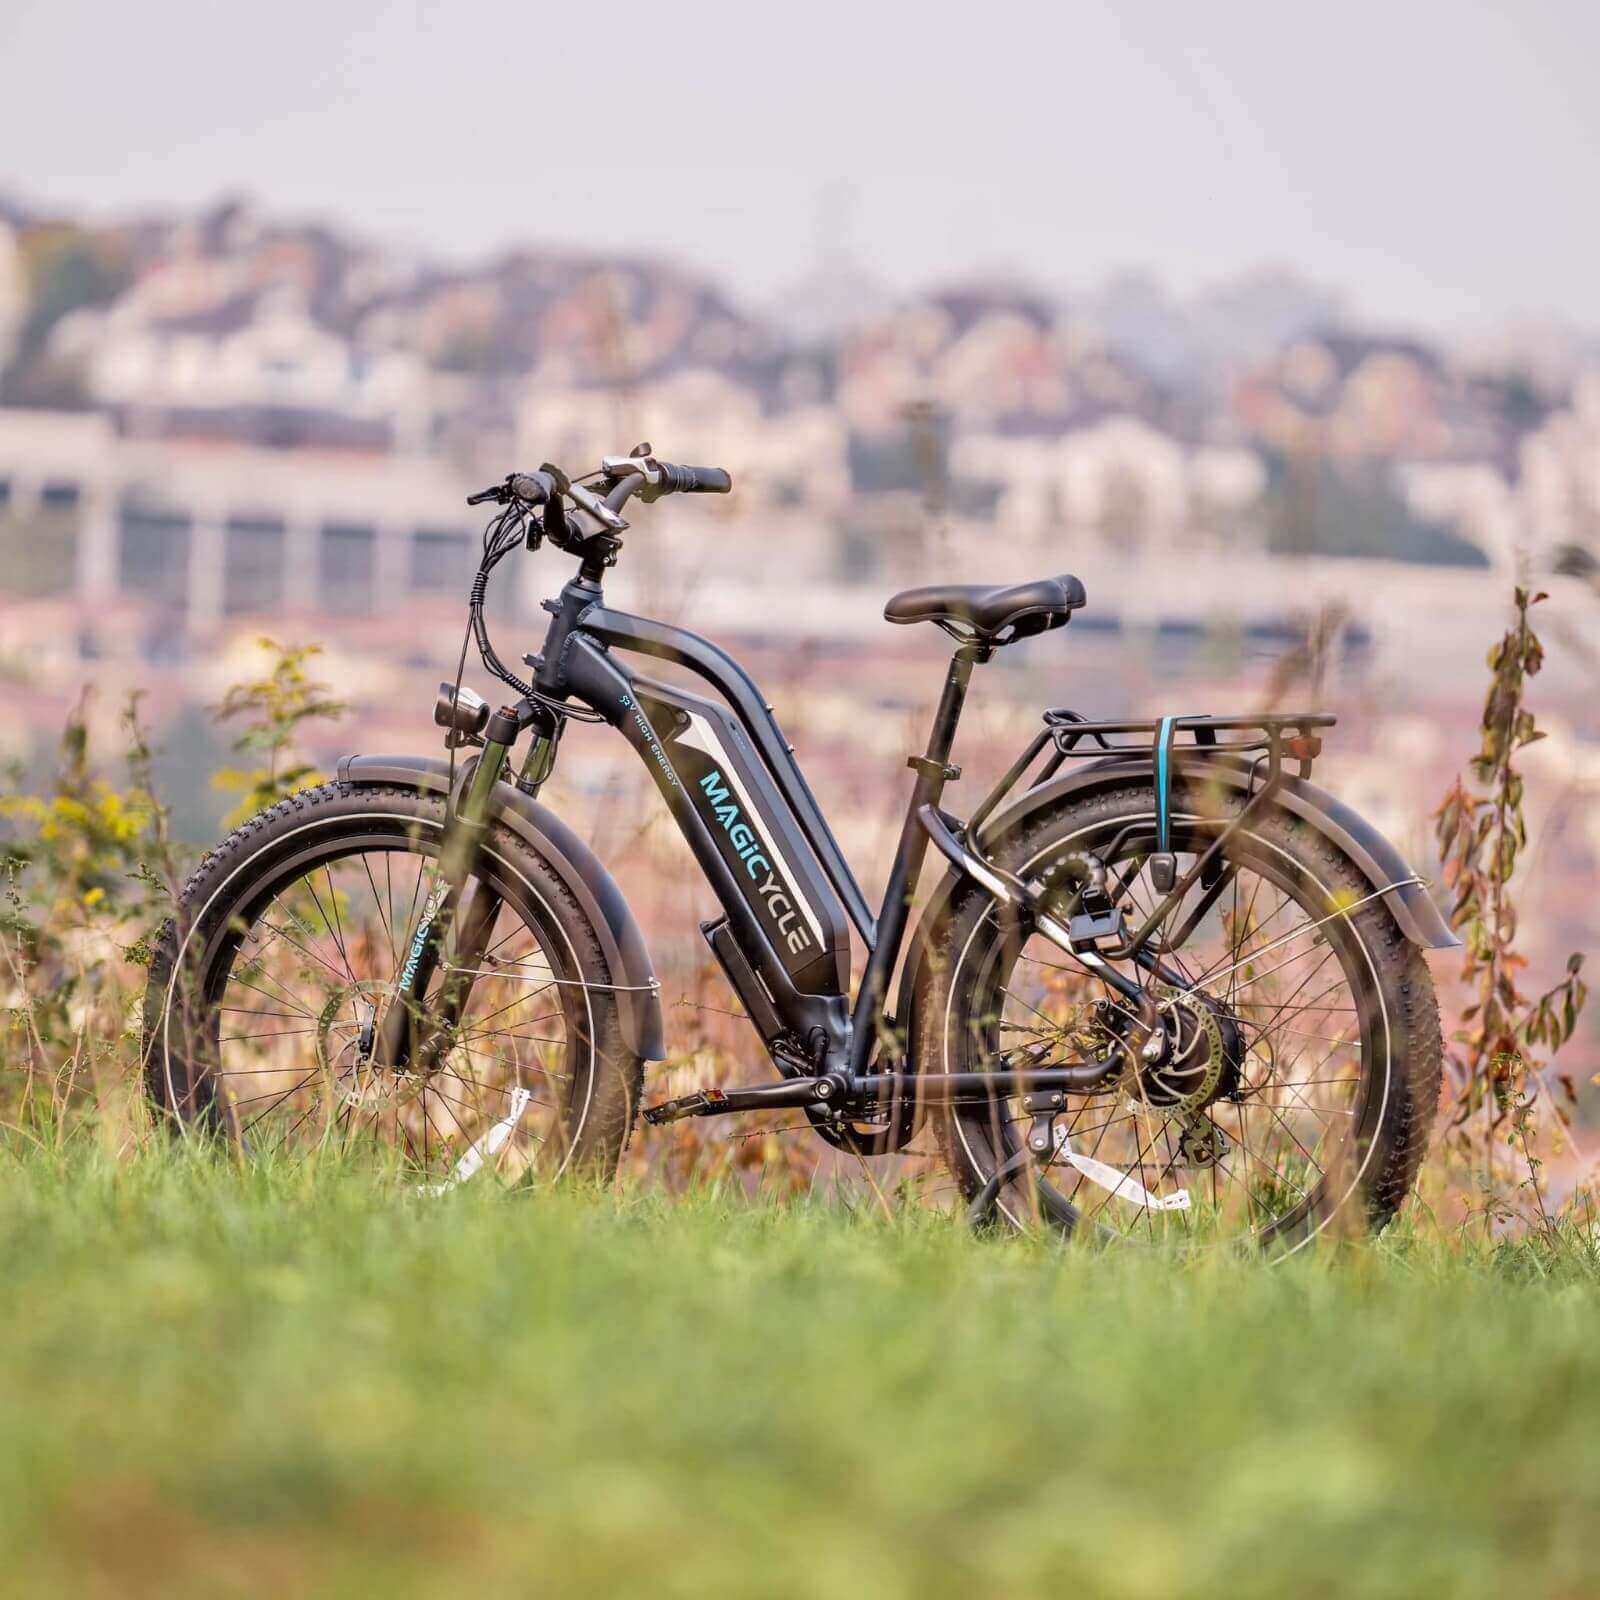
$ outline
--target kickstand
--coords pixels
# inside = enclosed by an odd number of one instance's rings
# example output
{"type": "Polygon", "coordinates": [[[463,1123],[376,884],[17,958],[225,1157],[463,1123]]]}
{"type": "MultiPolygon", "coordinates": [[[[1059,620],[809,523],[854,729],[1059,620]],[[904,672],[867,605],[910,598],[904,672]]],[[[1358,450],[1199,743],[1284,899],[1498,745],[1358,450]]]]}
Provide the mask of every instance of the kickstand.
{"type": "Polygon", "coordinates": [[[992,1175],[974,1199],[966,1214],[969,1225],[976,1228],[990,1221],[1000,1189],[1007,1178],[1033,1158],[1043,1157],[1043,1165],[1048,1166],[1060,1157],[1090,1181],[1119,1198],[1132,1201],[1151,1211],[1190,1210],[1191,1197],[1185,1188],[1164,1197],[1155,1196],[1131,1175],[1095,1158],[1074,1152],[1067,1129],[1051,1134],[1053,1118],[1047,1113],[1036,1116],[1027,1142],[992,1175]]]}
{"type": "Polygon", "coordinates": [[[996,1170],[972,1201],[968,1209],[966,1219],[970,1228],[977,1229],[991,1221],[1000,1189],[1008,1178],[1016,1171],[1026,1165],[1032,1154],[1025,1145],[996,1170]]]}

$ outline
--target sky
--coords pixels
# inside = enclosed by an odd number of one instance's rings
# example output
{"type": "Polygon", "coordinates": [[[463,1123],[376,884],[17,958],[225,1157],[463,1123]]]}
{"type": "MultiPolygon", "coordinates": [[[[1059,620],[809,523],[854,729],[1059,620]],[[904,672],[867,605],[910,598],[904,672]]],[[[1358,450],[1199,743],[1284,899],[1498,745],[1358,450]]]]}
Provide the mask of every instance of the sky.
{"type": "Polygon", "coordinates": [[[1527,315],[1600,327],[1600,217],[1593,164],[1600,151],[1600,7],[1583,0],[1344,0],[1330,6],[1214,0],[895,6],[856,2],[630,5],[454,0],[429,5],[293,0],[252,7],[210,0],[143,0],[139,5],[7,0],[0,7],[0,187],[36,203],[105,217],[190,208],[240,192],[289,217],[322,219],[441,260],[461,259],[518,243],[647,251],[711,273],[750,308],[777,310],[794,285],[846,260],[895,291],[972,276],[1019,278],[1063,297],[1134,268],[1184,294],[1257,265],[1289,266],[1333,287],[1368,321],[1463,333],[1527,315]]]}

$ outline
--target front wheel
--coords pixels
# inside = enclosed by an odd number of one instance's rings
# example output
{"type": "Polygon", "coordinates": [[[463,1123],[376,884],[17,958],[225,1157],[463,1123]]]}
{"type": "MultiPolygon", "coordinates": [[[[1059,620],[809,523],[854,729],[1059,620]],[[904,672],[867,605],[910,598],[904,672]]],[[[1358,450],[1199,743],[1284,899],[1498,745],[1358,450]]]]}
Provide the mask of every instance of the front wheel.
{"type": "Polygon", "coordinates": [[[415,1014],[410,1051],[394,1060],[380,1046],[444,891],[438,863],[446,816],[443,799],[407,789],[330,784],[288,798],[247,822],[208,856],[188,884],[153,962],[144,1012],[148,1096],[184,1131],[207,1131],[260,1158],[277,1160],[328,1150],[423,1181],[442,1181],[491,1160],[505,1178],[614,1173],[638,1106],[643,1063],[623,1043],[612,982],[596,933],[551,867],[503,827],[488,829],[460,904],[488,908],[466,955],[454,941],[468,917],[458,917],[415,1014]]]}
{"type": "MultiPolygon", "coordinates": [[[[1440,1020],[1428,970],[1362,874],[1313,830],[1278,810],[1252,818],[1160,923],[1161,969],[1112,962],[1120,987],[1088,972],[1041,935],[1003,924],[991,899],[975,888],[958,894],[919,985],[912,1046],[919,1073],[994,1072],[1113,1059],[1111,1076],[1091,1090],[1068,1094],[1044,1156],[1025,1151],[1032,1109],[1004,1090],[938,1111],[943,1153],[965,1194],[995,1193],[999,1216],[1019,1227],[1037,1223],[1110,1240],[1190,1246],[1235,1241],[1295,1249],[1339,1215],[1383,1227],[1415,1180],[1437,1103],[1441,1072],[1440,1020]]],[[[1143,925],[1160,901],[1148,873],[1156,826],[1149,786],[1134,784],[1045,813],[998,852],[1002,865],[1049,886],[1073,851],[1099,855],[1129,927],[1143,925]]],[[[1228,800],[1177,792],[1172,829],[1180,879],[1237,813],[1228,800]]]]}

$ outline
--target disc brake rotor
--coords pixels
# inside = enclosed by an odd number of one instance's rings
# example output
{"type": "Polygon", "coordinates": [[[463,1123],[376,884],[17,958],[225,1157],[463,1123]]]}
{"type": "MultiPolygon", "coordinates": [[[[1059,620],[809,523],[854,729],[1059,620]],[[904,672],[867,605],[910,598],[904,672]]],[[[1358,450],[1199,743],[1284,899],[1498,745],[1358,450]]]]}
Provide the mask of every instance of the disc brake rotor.
{"type": "Polygon", "coordinates": [[[373,1064],[372,1054],[384,1003],[393,997],[394,984],[373,978],[355,982],[331,994],[318,1017],[316,1036],[318,1064],[331,1086],[335,1100],[342,1107],[364,1110],[408,1104],[425,1088],[425,1074],[373,1064]]]}
{"type": "Polygon", "coordinates": [[[1230,1066],[1219,1019],[1204,998],[1163,984],[1154,990],[1166,1039],[1166,1048],[1154,1063],[1141,1063],[1140,1080],[1149,1102],[1164,1109],[1177,1120],[1187,1121],[1218,1096],[1230,1066]]]}

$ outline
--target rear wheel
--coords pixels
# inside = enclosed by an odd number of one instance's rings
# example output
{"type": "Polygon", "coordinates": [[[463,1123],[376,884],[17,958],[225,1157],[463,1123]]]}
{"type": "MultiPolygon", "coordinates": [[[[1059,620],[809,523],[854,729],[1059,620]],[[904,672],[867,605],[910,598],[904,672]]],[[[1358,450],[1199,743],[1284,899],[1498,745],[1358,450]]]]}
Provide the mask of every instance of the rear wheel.
{"type": "MultiPolygon", "coordinates": [[[[981,891],[959,895],[919,992],[914,1047],[920,1072],[995,1071],[1115,1058],[1111,1077],[1091,1091],[1068,1095],[1045,1156],[1022,1155],[1031,1117],[1020,1096],[1003,1092],[938,1113],[946,1161],[969,1198],[1009,1167],[998,1193],[998,1214],[1019,1227],[1038,1222],[1107,1239],[1189,1246],[1235,1241],[1295,1248],[1341,1213],[1382,1227],[1416,1178],[1439,1093],[1441,1050],[1437,1007],[1426,967],[1361,874],[1319,835],[1283,813],[1269,813],[1233,836],[1219,862],[1162,920],[1163,972],[1113,962],[1132,993],[1088,972],[1041,935],[1006,929],[981,891]]],[[[1158,902],[1147,863],[1156,839],[1149,787],[1135,785],[1049,813],[1010,842],[999,858],[1022,876],[1050,883],[1071,851],[1099,855],[1130,928],[1143,924],[1158,902]]],[[[1233,816],[1201,813],[1179,793],[1172,838],[1181,877],[1233,816]]]]}
{"type": "Polygon", "coordinates": [[[209,855],[185,889],[179,916],[163,935],[146,998],[146,1077],[151,1100],[187,1131],[207,1130],[262,1158],[283,1159],[328,1149],[432,1182],[486,1159],[506,1177],[556,1177],[576,1168],[613,1173],[638,1106],[642,1064],[623,1044],[609,972],[593,929],[551,869],[504,828],[491,827],[461,902],[497,907],[470,969],[471,987],[456,1023],[442,1032],[435,1026],[444,985],[465,975],[452,931],[415,1018],[414,1047],[400,1065],[383,1065],[382,1037],[409,961],[444,888],[437,864],[445,819],[442,800],[407,790],[332,784],[292,797],[252,819],[209,855]]]}

